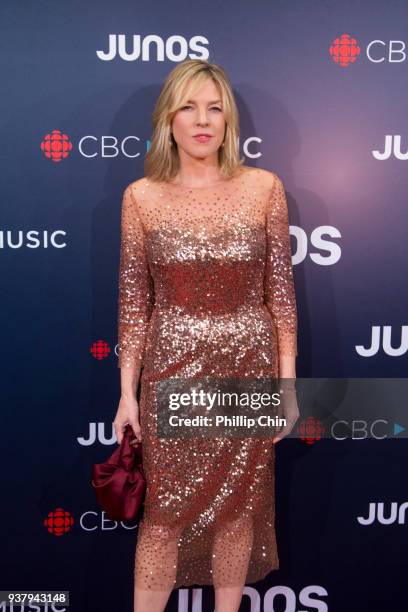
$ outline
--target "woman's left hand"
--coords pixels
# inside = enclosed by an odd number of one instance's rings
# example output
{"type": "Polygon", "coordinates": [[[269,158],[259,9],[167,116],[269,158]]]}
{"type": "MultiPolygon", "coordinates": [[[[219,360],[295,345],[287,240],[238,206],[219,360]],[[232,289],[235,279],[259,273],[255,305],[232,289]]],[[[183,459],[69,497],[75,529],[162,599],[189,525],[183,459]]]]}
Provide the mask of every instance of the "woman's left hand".
{"type": "Polygon", "coordinates": [[[292,430],[300,415],[298,405],[296,392],[290,391],[285,391],[280,394],[280,403],[277,410],[277,416],[286,419],[286,424],[280,428],[277,427],[278,434],[273,439],[273,443],[275,444],[289,434],[292,430]]]}

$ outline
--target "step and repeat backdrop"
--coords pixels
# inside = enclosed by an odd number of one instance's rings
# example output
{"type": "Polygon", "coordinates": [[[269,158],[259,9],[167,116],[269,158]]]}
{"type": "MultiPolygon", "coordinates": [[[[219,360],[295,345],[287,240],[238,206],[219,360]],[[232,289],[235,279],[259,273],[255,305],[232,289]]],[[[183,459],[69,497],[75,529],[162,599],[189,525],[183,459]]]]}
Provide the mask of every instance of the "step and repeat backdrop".
{"type": "MultiPolygon", "coordinates": [[[[2,291],[2,453],[0,590],[69,590],[70,608],[58,602],[44,609],[78,612],[133,611],[133,558],[138,525],[111,522],[97,505],[90,483],[92,463],[105,461],[117,445],[113,425],[121,390],[117,362],[117,302],[121,198],[126,185],[144,175],[143,164],[152,133],[151,114],[165,77],[178,62],[199,57],[220,64],[230,76],[240,113],[240,152],[246,164],[275,171],[284,182],[288,202],[299,321],[298,377],[405,378],[408,364],[407,273],[407,196],[408,4],[404,1],[261,0],[257,2],[171,2],[45,1],[27,2],[6,0],[2,3],[1,188],[0,248],[2,291]]],[[[281,567],[261,582],[245,587],[241,610],[276,612],[408,610],[408,595],[405,587],[408,508],[406,480],[408,453],[404,419],[389,423],[385,406],[382,428],[349,419],[347,436],[282,440],[276,447],[276,523],[281,567]]],[[[166,609],[179,612],[215,610],[211,586],[174,590],[166,609]]],[[[38,610],[33,604],[16,603],[1,610],[38,610]]]]}

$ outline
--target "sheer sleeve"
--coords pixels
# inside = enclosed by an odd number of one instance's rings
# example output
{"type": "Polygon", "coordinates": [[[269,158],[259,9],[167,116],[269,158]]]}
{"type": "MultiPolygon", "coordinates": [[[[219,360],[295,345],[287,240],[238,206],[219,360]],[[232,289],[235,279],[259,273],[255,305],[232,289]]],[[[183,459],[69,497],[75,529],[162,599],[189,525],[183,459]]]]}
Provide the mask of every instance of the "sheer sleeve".
{"type": "Polygon", "coordinates": [[[274,178],[274,184],[269,195],[266,219],[267,251],[264,285],[264,293],[265,303],[271,314],[277,330],[279,354],[297,356],[298,352],[297,347],[297,312],[292,265],[287,202],[283,182],[275,173],[274,178]]]}
{"type": "Polygon", "coordinates": [[[146,337],[147,327],[153,308],[153,282],[149,268],[145,245],[145,235],[138,208],[129,184],[123,194],[121,216],[121,231],[119,277],[118,306],[118,367],[130,367],[143,365],[143,355],[146,337]]]}

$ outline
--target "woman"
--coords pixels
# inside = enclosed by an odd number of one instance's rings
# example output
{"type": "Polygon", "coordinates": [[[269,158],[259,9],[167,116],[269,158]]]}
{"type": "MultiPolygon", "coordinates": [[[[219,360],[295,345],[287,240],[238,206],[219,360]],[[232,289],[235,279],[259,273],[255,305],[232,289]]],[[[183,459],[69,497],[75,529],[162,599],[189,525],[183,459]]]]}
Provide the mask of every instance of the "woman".
{"type": "MultiPolygon", "coordinates": [[[[143,441],[143,458],[147,484],[143,519],[140,523],[135,558],[135,611],[163,611],[172,589],[181,586],[213,584],[217,612],[238,611],[245,582],[255,582],[279,567],[274,524],[274,445],[262,438],[185,439],[157,437],[157,382],[170,378],[241,376],[294,378],[297,349],[297,318],[291,259],[287,208],[283,183],[275,173],[243,165],[238,153],[238,114],[231,87],[223,68],[202,60],[188,60],[176,66],[165,81],[153,114],[154,134],[145,162],[145,177],[129,184],[123,193],[119,295],[118,365],[121,369],[121,397],[114,425],[119,444],[126,424],[130,423],[139,442],[143,441]],[[141,377],[140,409],[135,395],[141,377]]],[[[290,430],[299,413],[294,400],[286,429],[273,439],[274,443],[290,430]]]]}

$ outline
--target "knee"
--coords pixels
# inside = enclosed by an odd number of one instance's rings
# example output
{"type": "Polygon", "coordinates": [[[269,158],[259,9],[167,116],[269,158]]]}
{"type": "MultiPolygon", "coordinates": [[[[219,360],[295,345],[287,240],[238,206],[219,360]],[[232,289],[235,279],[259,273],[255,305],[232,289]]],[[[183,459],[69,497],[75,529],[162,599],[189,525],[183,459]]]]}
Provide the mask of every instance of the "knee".
{"type": "Polygon", "coordinates": [[[174,541],[180,537],[182,531],[182,527],[177,527],[168,525],[158,524],[152,524],[144,527],[144,531],[152,541],[159,542],[163,544],[174,541]]]}

